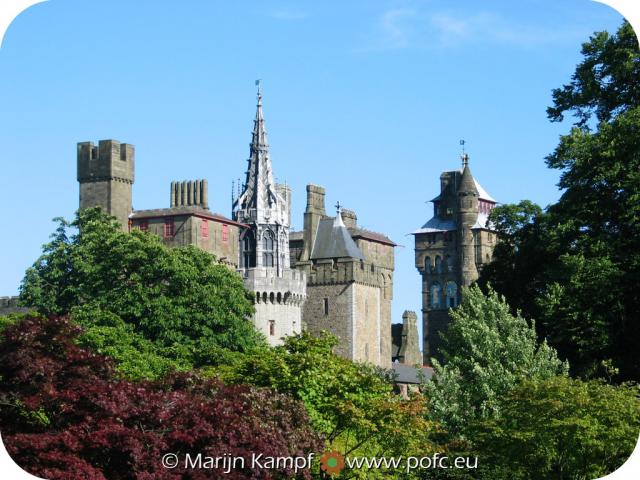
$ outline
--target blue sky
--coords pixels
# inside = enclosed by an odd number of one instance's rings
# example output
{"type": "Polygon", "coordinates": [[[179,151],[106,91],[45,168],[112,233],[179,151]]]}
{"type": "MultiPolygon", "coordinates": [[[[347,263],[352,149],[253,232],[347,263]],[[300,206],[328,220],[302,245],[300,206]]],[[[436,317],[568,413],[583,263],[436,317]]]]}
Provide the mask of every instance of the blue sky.
{"type": "Polygon", "coordinates": [[[398,323],[405,308],[420,312],[421,280],[414,266],[412,232],[432,215],[428,200],[438,193],[440,172],[459,167],[460,139],[465,138],[473,174],[493,197],[505,203],[527,198],[546,206],[560,197],[556,185],[558,172],[547,170],[544,159],[571,124],[550,124],[544,111],[551,102],[551,89],[566,84],[580,59],[580,45],[593,31],[617,29],[623,17],[607,6],[587,0],[471,1],[264,1],[53,0],[27,9],[11,24],[0,50],[0,181],[0,210],[2,217],[0,295],[16,294],[25,269],[36,259],[53,228],[52,217],[72,217],[78,202],[75,149],[76,142],[112,138],[136,145],[135,209],[168,207],[170,180],[208,178],[212,211],[230,216],[231,181],[244,176],[255,106],[255,78],[262,78],[266,121],[276,178],[293,186],[293,227],[301,228],[307,182],[325,186],[329,212],[337,200],[357,212],[360,226],[385,233],[397,242],[393,321],[398,323]]]}

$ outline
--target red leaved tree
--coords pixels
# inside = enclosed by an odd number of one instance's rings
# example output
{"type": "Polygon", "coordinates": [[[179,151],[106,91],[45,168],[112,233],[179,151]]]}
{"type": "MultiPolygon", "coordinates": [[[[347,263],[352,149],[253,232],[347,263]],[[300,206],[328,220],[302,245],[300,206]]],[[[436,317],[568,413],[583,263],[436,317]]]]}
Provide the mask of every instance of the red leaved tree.
{"type": "MultiPolygon", "coordinates": [[[[12,458],[23,468],[33,474],[50,479],[125,479],[226,478],[230,479],[295,477],[295,471],[287,465],[274,469],[251,468],[252,454],[268,457],[305,456],[322,448],[322,441],[309,425],[308,418],[301,404],[289,397],[266,390],[243,386],[227,386],[215,380],[205,380],[194,374],[175,374],[159,382],[130,382],[116,378],[111,359],[81,348],[74,343],[81,330],[64,317],[46,319],[29,318],[5,330],[0,341],[0,426],[4,443],[12,458]],[[191,456],[245,458],[245,468],[237,468],[224,475],[223,470],[185,468],[184,458],[188,452],[191,456]],[[174,452],[181,461],[173,470],[162,467],[162,456],[174,452]]],[[[306,470],[297,472],[300,477],[309,477],[306,470]]]]}

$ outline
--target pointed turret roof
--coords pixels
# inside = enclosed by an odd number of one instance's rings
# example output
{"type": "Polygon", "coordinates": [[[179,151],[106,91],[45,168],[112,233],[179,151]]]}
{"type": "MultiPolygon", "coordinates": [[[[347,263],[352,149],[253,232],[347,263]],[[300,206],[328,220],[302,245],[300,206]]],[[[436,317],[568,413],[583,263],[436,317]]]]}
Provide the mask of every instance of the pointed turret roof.
{"type": "Polygon", "coordinates": [[[272,204],[277,198],[275,191],[268,141],[264,118],[262,108],[262,92],[258,86],[257,99],[257,107],[252,135],[252,140],[250,146],[250,155],[246,175],[245,187],[243,192],[236,201],[236,205],[241,209],[255,209],[262,210],[272,204]]]}
{"type": "Polygon", "coordinates": [[[458,187],[458,193],[463,193],[479,195],[478,188],[477,190],[476,184],[468,164],[468,157],[467,153],[462,155],[463,163],[463,169],[461,178],[460,183],[458,187]]]}

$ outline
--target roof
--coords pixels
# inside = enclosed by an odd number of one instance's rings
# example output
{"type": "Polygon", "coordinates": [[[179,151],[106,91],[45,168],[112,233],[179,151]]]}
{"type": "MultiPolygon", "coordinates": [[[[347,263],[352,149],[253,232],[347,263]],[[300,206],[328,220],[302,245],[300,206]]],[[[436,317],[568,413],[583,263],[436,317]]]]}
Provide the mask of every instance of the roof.
{"type": "Polygon", "coordinates": [[[423,380],[428,380],[432,378],[433,374],[433,369],[430,367],[417,367],[400,363],[395,361],[392,365],[392,369],[394,374],[394,379],[395,383],[412,384],[419,384],[423,382],[423,380]]]}
{"type": "Polygon", "coordinates": [[[479,195],[479,191],[477,189],[476,185],[477,183],[474,178],[467,164],[463,169],[459,185],[458,186],[458,192],[475,193],[479,195]]]}
{"type": "Polygon", "coordinates": [[[223,223],[233,224],[242,227],[247,227],[244,224],[237,222],[198,206],[180,206],[178,207],[142,210],[137,210],[130,214],[129,218],[134,220],[139,219],[157,218],[184,215],[189,216],[193,215],[223,223]]]}
{"type": "Polygon", "coordinates": [[[493,229],[494,225],[493,224],[489,222],[489,218],[487,214],[485,213],[478,213],[478,215],[477,219],[475,223],[471,228],[474,229],[485,228],[489,229],[493,229]]]}
{"type": "Polygon", "coordinates": [[[456,230],[457,226],[455,220],[444,220],[434,216],[426,223],[419,229],[416,230],[411,234],[431,233],[447,231],[452,231],[456,230]]]}
{"type": "Polygon", "coordinates": [[[494,203],[498,202],[486,192],[486,191],[474,177],[474,183],[479,195],[479,199],[494,203]]]}
{"type": "MultiPolygon", "coordinates": [[[[478,192],[479,199],[493,203],[498,203],[481,185],[474,177],[473,179],[476,189],[478,192]]],[[[429,201],[432,202],[438,202],[441,198],[441,193],[429,201]]]]}
{"type": "Polygon", "coordinates": [[[331,218],[321,219],[319,223],[313,248],[310,259],[314,260],[316,259],[337,258],[354,258],[363,260],[364,256],[353,240],[348,230],[344,225],[340,215],[337,215],[335,219],[331,218]]]}
{"type": "Polygon", "coordinates": [[[385,244],[396,247],[398,245],[395,243],[384,234],[360,228],[349,228],[348,230],[353,238],[361,238],[385,244]]]}

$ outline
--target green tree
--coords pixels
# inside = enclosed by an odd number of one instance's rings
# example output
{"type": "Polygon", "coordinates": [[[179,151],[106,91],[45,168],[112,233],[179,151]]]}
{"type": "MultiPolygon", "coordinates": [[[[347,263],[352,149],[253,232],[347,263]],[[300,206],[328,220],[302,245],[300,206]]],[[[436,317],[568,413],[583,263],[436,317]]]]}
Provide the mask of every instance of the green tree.
{"type": "Polygon", "coordinates": [[[598,478],[612,472],[624,463],[634,449],[640,429],[640,404],[637,387],[615,387],[596,381],[585,382],[564,377],[555,377],[542,381],[526,381],[510,392],[500,402],[503,415],[499,418],[479,423],[474,428],[474,440],[485,463],[490,464],[495,471],[491,478],[500,479],[587,479],[598,478]],[[497,472],[509,472],[503,476],[497,472]]]}
{"type": "Polygon", "coordinates": [[[117,222],[98,209],[80,211],[73,223],[58,219],[59,225],[50,243],[44,246],[44,253],[27,272],[21,286],[21,301],[45,315],[71,313],[73,318],[88,329],[84,342],[133,366],[130,372],[133,377],[145,376],[143,358],[132,358],[139,354],[148,357],[152,378],[165,368],[149,360],[154,356],[176,359],[184,366],[191,364],[197,366],[215,363],[217,355],[223,350],[246,351],[263,344],[263,339],[254,329],[249,319],[253,311],[251,296],[236,273],[217,263],[212,255],[194,247],[166,248],[157,236],[137,231],[126,233],[120,231],[117,222]]]}
{"type": "Polygon", "coordinates": [[[574,373],[586,377],[609,375],[619,370],[618,380],[640,379],[640,360],[635,353],[640,336],[640,216],[640,50],[631,26],[626,21],[614,36],[600,31],[583,45],[584,60],[577,66],[571,83],[553,91],[554,105],[547,110],[551,121],[560,121],[567,112],[573,112],[578,120],[568,135],[562,135],[558,146],[546,160],[548,166],[561,171],[559,186],[563,191],[560,200],[524,224],[512,221],[500,226],[504,237],[513,242],[495,250],[495,262],[482,273],[482,282],[491,284],[528,318],[538,318],[541,336],[546,336],[562,357],[569,359],[574,373]]]}
{"type": "Polygon", "coordinates": [[[544,379],[566,372],[569,366],[559,360],[555,351],[544,342],[538,343],[534,326],[518,315],[514,316],[502,297],[492,290],[485,296],[477,285],[463,289],[461,306],[450,311],[451,322],[447,330],[442,333],[443,344],[441,349],[443,364],[434,359],[434,377],[425,386],[431,415],[437,420],[442,422],[446,429],[453,434],[465,434],[465,426],[472,420],[500,417],[500,398],[519,383],[524,378],[544,379]]]}
{"type": "MultiPolygon", "coordinates": [[[[304,331],[301,335],[286,338],[283,345],[246,355],[234,365],[220,365],[215,373],[226,383],[245,384],[269,388],[302,401],[308,413],[314,429],[324,435],[328,442],[328,449],[333,449],[349,456],[420,455],[424,452],[431,452],[434,448],[429,438],[434,428],[433,422],[427,421],[424,400],[419,394],[406,399],[393,393],[390,373],[370,364],[356,363],[336,355],[333,351],[338,339],[329,334],[315,337],[304,331]]],[[[342,478],[389,478],[390,471],[380,469],[345,470],[342,478]]]]}

